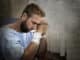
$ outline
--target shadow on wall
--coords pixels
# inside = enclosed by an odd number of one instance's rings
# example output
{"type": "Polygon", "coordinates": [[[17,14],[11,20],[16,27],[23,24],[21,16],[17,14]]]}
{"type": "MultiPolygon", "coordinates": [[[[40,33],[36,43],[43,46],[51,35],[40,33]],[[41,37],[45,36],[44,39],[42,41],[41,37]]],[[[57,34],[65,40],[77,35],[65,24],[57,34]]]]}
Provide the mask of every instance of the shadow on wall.
{"type": "Polygon", "coordinates": [[[7,24],[14,23],[15,22],[17,18],[8,18],[0,17],[0,27],[7,24]]]}
{"type": "Polygon", "coordinates": [[[9,18],[11,14],[11,9],[10,0],[4,1],[6,0],[0,0],[0,27],[5,24],[9,22],[10,21],[12,20],[6,21],[8,20],[8,16],[9,18]],[[7,18],[7,19],[6,20],[6,18],[7,18]]]}
{"type": "Polygon", "coordinates": [[[10,0],[4,1],[6,0],[0,0],[0,17],[9,17],[11,12],[11,10],[10,7],[11,9],[10,0]]]}

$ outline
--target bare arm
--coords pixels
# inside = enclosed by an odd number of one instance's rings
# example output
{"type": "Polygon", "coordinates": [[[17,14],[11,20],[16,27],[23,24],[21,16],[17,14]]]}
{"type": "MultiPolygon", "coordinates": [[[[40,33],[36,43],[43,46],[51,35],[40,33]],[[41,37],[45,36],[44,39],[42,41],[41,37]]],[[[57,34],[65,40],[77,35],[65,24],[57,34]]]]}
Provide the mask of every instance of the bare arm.
{"type": "Polygon", "coordinates": [[[46,38],[42,38],[40,41],[39,50],[38,48],[37,56],[39,60],[46,60],[45,57],[46,57],[47,49],[47,39],[46,38]]]}
{"type": "Polygon", "coordinates": [[[22,60],[32,60],[37,52],[38,46],[39,45],[37,45],[33,42],[29,44],[31,45],[28,46],[28,48],[26,48],[22,57],[22,60]]]}
{"type": "Polygon", "coordinates": [[[45,59],[46,54],[47,50],[47,43],[46,39],[42,38],[40,41],[40,45],[37,45],[33,42],[29,44],[31,45],[27,46],[29,47],[25,49],[24,54],[22,58],[22,60],[33,60],[36,54],[38,55],[36,56],[40,59],[44,59],[43,58],[45,59]]]}

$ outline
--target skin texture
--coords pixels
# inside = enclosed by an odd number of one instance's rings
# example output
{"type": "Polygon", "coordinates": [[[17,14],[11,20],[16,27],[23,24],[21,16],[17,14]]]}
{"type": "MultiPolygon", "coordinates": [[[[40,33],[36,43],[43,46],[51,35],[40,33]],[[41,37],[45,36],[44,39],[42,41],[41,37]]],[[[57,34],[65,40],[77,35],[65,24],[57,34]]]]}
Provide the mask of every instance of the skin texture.
{"type": "MultiPolygon", "coordinates": [[[[35,14],[30,17],[27,17],[27,14],[25,13],[23,14],[23,16],[21,17],[22,20],[21,20],[21,24],[24,24],[22,25],[24,28],[25,30],[24,32],[27,32],[27,29],[29,31],[33,29],[35,29],[36,30],[37,29],[37,25],[39,25],[41,23],[41,21],[43,21],[43,18],[35,14]]],[[[21,28],[21,27],[20,28],[21,28]]],[[[22,29],[21,30],[22,30],[22,29]]]]}
{"type": "Polygon", "coordinates": [[[37,56],[39,60],[46,60],[47,47],[47,39],[46,38],[42,38],[40,41],[39,50],[38,48],[37,56]]]}
{"type": "MultiPolygon", "coordinates": [[[[17,22],[13,24],[8,25],[9,27],[14,29],[19,32],[28,32],[34,29],[35,30],[37,30],[39,32],[44,33],[45,30],[45,33],[47,29],[47,25],[43,24],[40,23],[45,20],[44,19],[44,18],[40,16],[35,14],[30,17],[29,18],[25,12],[20,18],[21,19],[17,20],[17,22]],[[45,27],[45,28],[44,29],[44,27],[45,27]]],[[[44,38],[40,40],[40,45],[38,45],[33,42],[31,42],[27,48],[26,48],[22,57],[21,56],[21,60],[31,60],[35,59],[35,55],[39,60],[42,60],[44,57],[44,60],[45,60],[45,57],[47,49],[47,42],[45,38],[44,38]]],[[[44,21],[44,23],[45,23],[45,22],[44,21]]]]}
{"type": "Polygon", "coordinates": [[[35,58],[39,59],[40,60],[46,60],[46,56],[47,48],[47,43],[46,39],[43,38],[42,40],[41,38],[40,45],[38,46],[33,43],[31,43],[25,51],[24,56],[23,54],[22,60],[35,60],[35,58]]]}

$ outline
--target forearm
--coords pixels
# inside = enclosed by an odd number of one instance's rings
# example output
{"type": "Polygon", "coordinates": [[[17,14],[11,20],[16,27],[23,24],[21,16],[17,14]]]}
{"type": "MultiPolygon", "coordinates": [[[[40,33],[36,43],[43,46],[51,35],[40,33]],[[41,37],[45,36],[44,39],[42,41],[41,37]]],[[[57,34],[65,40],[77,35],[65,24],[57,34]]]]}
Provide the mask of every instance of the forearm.
{"type": "Polygon", "coordinates": [[[42,59],[45,58],[47,51],[47,39],[43,38],[40,40],[40,43],[39,48],[37,54],[37,55],[40,60],[42,57],[42,59]]]}
{"type": "Polygon", "coordinates": [[[44,52],[47,50],[47,39],[46,38],[42,38],[40,41],[39,49],[39,53],[44,52]]]}
{"type": "Polygon", "coordinates": [[[36,54],[39,47],[41,37],[41,33],[37,32],[35,32],[33,36],[33,37],[32,41],[29,45],[25,50],[23,55],[22,60],[32,60],[36,54]]]}
{"type": "Polygon", "coordinates": [[[22,60],[32,60],[36,54],[37,53],[38,45],[37,45],[33,42],[31,42],[29,46],[26,48],[22,57],[22,60]]]}

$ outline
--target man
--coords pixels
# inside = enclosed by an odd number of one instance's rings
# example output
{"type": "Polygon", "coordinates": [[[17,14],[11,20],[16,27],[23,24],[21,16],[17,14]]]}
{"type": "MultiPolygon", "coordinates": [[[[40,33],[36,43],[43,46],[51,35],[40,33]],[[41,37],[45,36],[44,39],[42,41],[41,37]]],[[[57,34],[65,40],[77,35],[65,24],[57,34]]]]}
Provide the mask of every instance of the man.
{"type": "Polygon", "coordinates": [[[40,60],[44,59],[43,60],[46,58],[44,57],[46,52],[47,46],[45,45],[47,45],[45,37],[46,32],[47,28],[47,24],[48,25],[46,21],[45,23],[45,17],[44,19],[45,15],[45,14],[40,8],[40,7],[35,4],[31,3],[32,4],[28,4],[24,10],[21,16],[15,23],[11,24],[9,24],[1,28],[0,33],[0,46],[1,50],[0,48],[1,57],[4,57],[1,59],[8,60],[31,60],[35,59],[35,57],[39,58],[39,60],[42,59],[40,60]]]}

